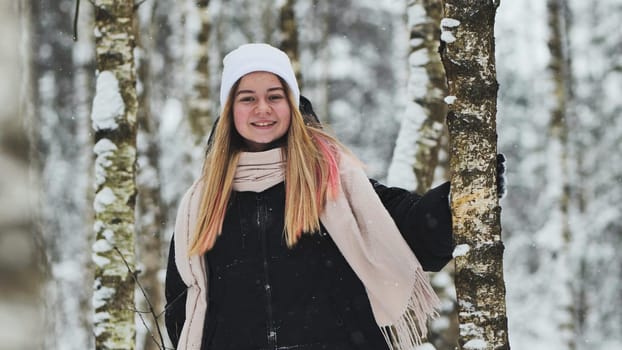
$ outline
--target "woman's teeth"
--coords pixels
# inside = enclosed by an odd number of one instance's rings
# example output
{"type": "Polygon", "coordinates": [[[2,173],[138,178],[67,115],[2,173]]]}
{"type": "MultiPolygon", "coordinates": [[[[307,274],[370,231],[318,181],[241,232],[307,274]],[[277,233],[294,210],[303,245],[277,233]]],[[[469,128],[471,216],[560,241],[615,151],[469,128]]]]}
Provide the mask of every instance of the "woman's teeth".
{"type": "Polygon", "coordinates": [[[261,127],[269,126],[274,124],[274,122],[256,122],[251,124],[253,124],[253,125],[261,127]]]}

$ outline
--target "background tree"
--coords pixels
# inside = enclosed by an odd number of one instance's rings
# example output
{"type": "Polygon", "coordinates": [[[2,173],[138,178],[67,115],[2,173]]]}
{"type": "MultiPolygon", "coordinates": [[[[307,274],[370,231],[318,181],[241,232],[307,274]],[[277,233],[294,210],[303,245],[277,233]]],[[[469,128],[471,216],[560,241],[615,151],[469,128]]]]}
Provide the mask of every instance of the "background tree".
{"type": "Polygon", "coordinates": [[[38,206],[32,205],[39,200],[39,190],[38,186],[40,175],[33,166],[29,137],[37,134],[33,101],[33,96],[35,84],[31,61],[34,54],[31,50],[33,35],[30,19],[32,15],[32,1],[21,0],[0,2],[0,38],[9,40],[0,40],[0,74],[3,78],[0,84],[0,180],[0,334],[2,347],[8,349],[40,349],[45,347],[42,337],[35,336],[45,333],[43,319],[45,307],[42,290],[45,284],[44,275],[48,268],[45,253],[45,247],[38,224],[38,206]]]}
{"type": "Polygon", "coordinates": [[[544,201],[550,201],[551,205],[548,227],[555,228],[556,233],[552,230],[545,233],[555,235],[550,241],[557,243],[550,247],[550,261],[546,264],[551,266],[551,289],[555,296],[554,300],[557,304],[557,321],[559,344],[556,348],[576,349],[575,336],[575,304],[571,271],[577,271],[574,260],[570,256],[570,251],[572,236],[569,219],[570,191],[569,177],[570,173],[568,145],[568,122],[572,119],[568,107],[572,99],[572,82],[568,42],[568,8],[565,0],[547,0],[548,23],[550,32],[548,43],[551,57],[549,66],[553,88],[553,103],[549,127],[549,161],[548,166],[547,191],[543,191],[544,201]]]}
{"type": "MultiPolygon", "coordinates": [[[[196,71],[188,63],[188,53],[186,49],[187,27],[185,23],[188,0],[166,1],[153,2],[153,10],[150,36],[144,38],[153,42],[153,49],[147,53],[150,65],[150,76],[145,82],[150,92],[145,107],[152,111],[152,119],[158,130],[153,132],[161,152],[159,156],[160,194],[162,202],[163,222],[161,229],[164,234],[163,239],[165,256],[168,252],[168,244],[173,233],[174,218],[177,210],[178,193],[191,184],[198,171],[203,148],[196,136],[192,134],[188,116],[189,92],[192,88],[190,74],[196,71]]],[[[163,261],[161,267],[165,266],[163,261]]]]}
{"type": "Polygon", "coordinates": [[[209,41],[211,29],[211,19],[209,11],[209,0],[186,0],[186,9],[185,14],[187,42],[187,60],[189,69],[188,76],[190,83],[189,91],[187,96],[188,118],[190,129],[197,145],[203,145],[207,138],[213,123],[212,110],[212,103],[210,98],[209,41]]]}
{"type": "Polygon", "coordinates": [[[531,0],[522,4],[506,1],[501,3],[498,11],[495,31],[496,43],[497,72],[500,84],[498,107],[499,146],[508,159],[508,176],[510,187],[508,195],[502,202],[504,242],[506,246],[504,259],[511,347],[539,350],[557,348],[559,339],[555,336],[557,324],[551,316],[555,311],[550,282],[551,278],[550,263],[549,238],[558,237],[557,233],[549,232],[545,225],[549,217],[551,207],[540,200],[542,193],[547,190],[548,144],[550,140],[548,133],[552,95],[552,86],[548,69],[550,55],[547,43],[549,35],[545,2],[531,0]]]}
{"type": "Polygon", "coordinates": [[[158,135],[159,124],[151,108],[152,81],[157,78],[153,75],[151,59],[156,55],[154,37],[156,31],[154,22],[155,3],[145,1],[138,9],[135,31],[137,47],[135,51],[137,67],[137,101],[139,107],[137,111],[137,162],[136,185],[137,189],[136,222],[136,249],[138,276],[140,284],[136,293],[136,306],[141,320],[137,328],[137,348],[148,350],[160,349],[164,346],[162,336],[164,320],[155,318],[164,308],[164,298],[160,273],[164,259],[163,252],[164,243],[162,225],[166,210],[161,197],[161,174],[160,159],[161,153],[158,135]]]}
{"type": "Polygon", "coordinates": [[[447,94],[445,72],[438,52],[440,41],[440,22],[442,15],[442,3],[438,0],[424,0],[421,4],[426,14],[424,22],[413,25],[410,34],[410,43],[412,49],[410,63],[415,64],[416,51],[426,50],[428,61],[422,64],[428,78],[424,96],[419,96],[415,93],[415,102],[421,104],[426,112],[426,118],[420,127],[416,144],[414,170],[417,183],[416,191],[421,194],[428,190],[432,185],[436,168],[439,160],[439,152],[442,145],[442,137],[446,134],[445,123],[445,117],[447,110],[447,106],[443,99],[447,94]],[[416,44],[422,41],[421,45],[416,44]]]}
{"type": "Polygon", "coordinates": [[[379,2],[370,0],[337,2],[298,0],[296,6],[298,15],[299,39],[303,77],[305,83],[303,94],[309,97],[323,122],[360,157],[369,165],[367,169],[371,177],[382,179],[386,176],[398,129],[398,116],[402,109],[405,100],[401,89],[406,77],[404,56],[406,52],[402,18],[404,9],[403,3],[379,2]],[[386,62],[400,62],[394,66],[386,62]],[[318,17],[307,15],[316,12],[318,17]]]}
{"type": "MultiPolygon", "coordinates": [[[[442,5],[440,0],[413,0],[407,2],[406,13],[408,31],[408,77],[407,89],[409,100],[406,105],[387,178],[390,185],[411,189],[418,193],[425,193],[432,185],[434,181],[447,180],[441,176],[436,178],[443,138],[447,136],[445,121],[447,107],[443,99],[447,94],[444,68],[439,55],[440,33],[440,22],[442,15],[442,5]]],[[[432,284],[442,301],[441,317],[432,321],[431,330],[427,340],[437,348],[442,349],[454,347],[457,342],[457,322],[455,294],[452,264],[442,271],[432,276],[432,284]]]]}
{"type": "Polygon", "coordinates": [[[95,196],[94,200],[96,240],[93,245],[93,258],[95,265],[95,275],[93,305],[95,312],[94,321],[95,345],[96,349],[134,349],[136,332],[134,307],[135,233],[135,204],[136,198],[135,169],[137,153],[136,148],[136,122],[137,110],[136,77],[134,58],[135,39],[134,34],[134,2],[125,0],[95,0],[95,17],[97,77],[96,94],[93,101],[92,118],[95,141],[94,151],[97,157],[95,163],[95,196]]]}
{"type": "Polygon", "coordinates": [[[301,89],[302,87],[302,77],[300,63],[300,58],[298,40],[298,28],[295,11],[295,0],[286,0],[280,9],[280,31],[282,36],[279,47],[289,56],[297,79],[301,89]]]}
{"type": "Polygon", "coordinates": [[[579,262],[572,273],[578,283],[575,296],[577,333],[577,347],[582,349],[619,347],[622,342],[622,304],[620,297],[622,285],[622,257],[619,253],[619,248],[622,244],[622,226],[620,222],[622,194],[618,186],[622,181],[622,152],[612,151],[618,148],[622,137],[622,122],[619,117],[622,112],[622,100],[616,97],[622,93],[622,37],[612,34],[619,30],[619,16],[613,15],[622,13],[622,3],[615,0],[589,4],[574,0],[568,2],[572,16],[570,29],[571,39],[570,54],[573,81],[572,90],[572,130],[569,134],[571,153],[580,162],[569,179],[572,183],[570,209],[571,226],[574,230],[571,251],[574,261],[579,262]]]}
{"type": "Polygon", "coordinates": [[[408,167],[413,169],[415,188],[416,193],[425,193],[432,185],[439,158],[442,136],[446,134],[445,119],[447,108],[443,99],[447,94],[447,89],[445,81],[445,72],[438,51],[440,39],[440,22],[442,15],[442,5],[440,0],[412,0],[407,2],[407,17],[410,34],[408,39],[409,47],[408,61],[409,65],[409,74],[408,91],[411,102],[403,119],[388,177],[389,182],[399,181],[402,183],[411,182],[412,177],[405,168],[408,167]],[[400,181],[401,176],[407,177],[400,181]]]}
{"type": "Polygon", "coordinates": [[[449,95],[446,102],[450,103],[447,119],[450,137],[450,163],[452,190],[451,197],[454,238],[457,245],[455,253],[456,275],[456,285],[460,331],[459,346],[465,349],[509,349],[505,296],[505,283],[503,279],[503,244],[501,240],[500,211],[496,186],[496,159],[497,149],[496,116],[497,88],[494,43],[494,20],[498,3],[487,1],[446,0],[444,4],[444,17],[441,21],[441,55],[447,75],[449,95]]]}
{"type": "Polygon", "coordinates": [[[500,147],[509,157],[510,183],[512,187],[503,205],[506,251],[505,260],[508,295],[510,338],[513,347],[540,350],[566,347],[565,338],[561,336],[558,319],[568,320],[568,310],[559,306],[570,299],[574,306],[572,334],[577,349],[609,349],[621,345],[620,262],[619,255],[613,252],[621,245],[618,221],[620,193],[611,186],[618,183],[620,154],[611,151],[622,135],[619,121],[615,117],[622,109],[620,101],[611,97],[619,95],[622,77],[619,72],[620,36],[610,35],[617,26],[615,17],[607,14],[620,13],[620,1],[607,1],[591,4],[579,1],[568,1],[563,16],[568,27],[564,46],[570,60],[571,94],[566,106],[566,115],[568,164],[567,173],[563,174],[554,166],[560,161],[551,155],[555,141],[549,132],[551,116],[556,104],[555,87],[550,69],[551,51],[547,45],[551,37],[546,2],[528,0],[521,3],[503,1],[498,15],[497,52],[499,79],[501,85],[499,104],[500,147]],[[573,263],[558,263],[563,242],[558,216],[559,204],[551,194],[563,192],[558,183],[566,181],[569,186],[568,219],[572,234],[567,253],[573,263]],[[568,288],[555,288],[560,273],[572,276],[572,295],[568,288]]]}
{"type": "Polygon", "coordinates": [[[73,31],[72,22],[74,7],[70,1],[33,1],[30,5],[32,9],[32,69],[35,86],[33,99],[35,131],[32,140],[33,160],[40,175],[39,227],[44,241],[48,268],[45,303],[48,328],[46,332],[45,347],[49,349],[79,349],[92,347],[90,312],[92,271],[83,268],[90,265],[90,237],[83,232],[91,225],[91,207],[88,203],[90,174],[86,170],[91,162],[88,129],[89,104],[93,94],[92,85],[93,58],[91,36],[92,21],[88,7],[82,7],[77,27],[82,30],[77,42],[72,41],[73,31]]]}

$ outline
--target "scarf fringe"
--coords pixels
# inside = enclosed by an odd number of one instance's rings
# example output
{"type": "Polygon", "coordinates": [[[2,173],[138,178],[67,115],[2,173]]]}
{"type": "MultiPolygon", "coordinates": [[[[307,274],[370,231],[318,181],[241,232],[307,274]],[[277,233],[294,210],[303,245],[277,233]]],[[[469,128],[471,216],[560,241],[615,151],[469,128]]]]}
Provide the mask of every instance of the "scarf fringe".
{"type": "Polygon", "coordinates": [[[418,269],[410,298],[405,311],[394,324],[381,327],[381,331],[390,350],[412,350],[416,347],[422,344],[427,334],[427,323],[429,319],[438,317],[437,309],[440,307],[440,301],[430,284],[427,277],[422,269],[418,269]]]}

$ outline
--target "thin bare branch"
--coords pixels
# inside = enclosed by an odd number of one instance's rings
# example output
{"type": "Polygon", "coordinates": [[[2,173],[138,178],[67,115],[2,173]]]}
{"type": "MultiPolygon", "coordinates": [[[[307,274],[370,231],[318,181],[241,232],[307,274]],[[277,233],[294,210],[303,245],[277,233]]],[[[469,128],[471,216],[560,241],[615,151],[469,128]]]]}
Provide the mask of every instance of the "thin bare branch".
{"type": "Polygon", "coordinates": [[[134,4],[133,9],[136,10],[144,3],[148,0],[142,0],[140,1],[139,2],[134,4]]]}
{"type": "MultiPolygon", "coordinates": [[[[164,349],[164,337],[163,337],[155,310],[146,292],[140,282],[135,271],[133,271],[129,264],[118,247],[117,246],[113,246],[115,250],[120,256],[141,292],[144,297],[149,309],[148,313],[150,313],[154,320],[160,341],[159,344],[153,333],[146,324],[140,312],[139,311],[139,315],[145,327],[160,349],[164,349]]],[[[137,309],[133,311],[138,312],[137,309]]]]}
{"type": "Polygon", "coordinates": [[[77,42],[78,38],[78,33],[77,24],[79,15],[80,1],[81,0],[76,0],[76,4],[75,8],[73,24],[73,41],[76,42],[77,42]]]}

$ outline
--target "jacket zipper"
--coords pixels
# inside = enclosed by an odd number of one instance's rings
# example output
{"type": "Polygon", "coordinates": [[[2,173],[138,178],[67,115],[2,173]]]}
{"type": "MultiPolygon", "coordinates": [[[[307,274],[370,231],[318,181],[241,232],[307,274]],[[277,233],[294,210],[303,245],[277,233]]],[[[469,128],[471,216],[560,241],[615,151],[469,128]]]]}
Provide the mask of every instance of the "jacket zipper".
{"type": "Polygon", "coordinates": [[[266,233],[266,229],[265,225],[268,214],[266,204],[261,194],[257,194],[257,225],[259,228],[259,233],[261,236],[261,240],[263,260],[264,280],[264,286],[266,306],[266,318],[267,340],[268,346],[272,349],[276,349],[277,343],[277,333],[274,325],[272,303],[272,297],[269,273],[269,263],[268,240],[266,233]]]}

